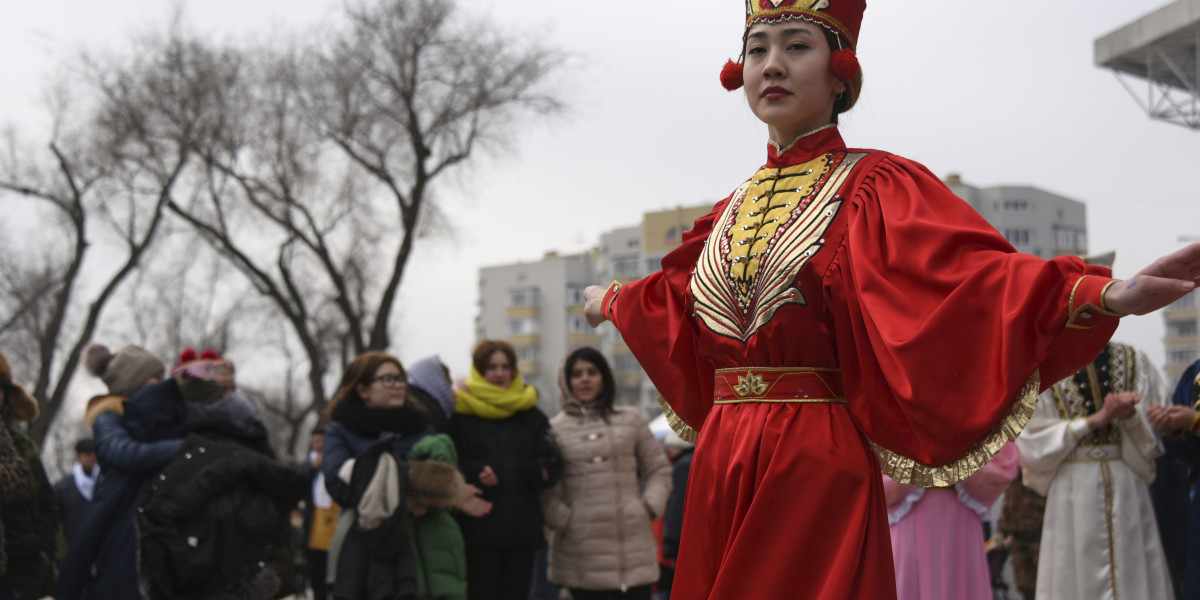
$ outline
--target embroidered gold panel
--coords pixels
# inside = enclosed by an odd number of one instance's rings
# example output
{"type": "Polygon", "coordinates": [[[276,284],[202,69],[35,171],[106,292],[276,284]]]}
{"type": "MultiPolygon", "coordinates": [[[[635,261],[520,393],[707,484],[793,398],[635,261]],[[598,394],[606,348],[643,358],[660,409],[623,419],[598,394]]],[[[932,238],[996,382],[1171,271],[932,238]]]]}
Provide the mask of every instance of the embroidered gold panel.
{"type": "MultiPolygon", "coordinates": [[[[1088,417],[1101,409],[1106,395],[1112,392],[1134,391],[1136,379],[1136,354],[1132,347],[1110,343],[1095,361],[1074,375],[1055,384],[1051,390],[1059,417],[1068,420],[1088,417]]],[[[1091,432],[1079,442],[1079,446],[1119,444],[1121,439],[1119,426],[1115,422],[1111,422],[1105,427],[1091,432]]]]}
{"type": "Polygon", "coordinates": [[[767,168],[761,170],[735,192],[708,239],[690,283],[696,315],[713,333],[745,341],[770,320],[779,309],[788,304],[807,305],[807,300],[796,285],[799,272],[825,246],[824,236],[845,200],[837,193],[857,163],[865,155],[840,152],[832,152],[805,163],[781,169],[767,168]]]}

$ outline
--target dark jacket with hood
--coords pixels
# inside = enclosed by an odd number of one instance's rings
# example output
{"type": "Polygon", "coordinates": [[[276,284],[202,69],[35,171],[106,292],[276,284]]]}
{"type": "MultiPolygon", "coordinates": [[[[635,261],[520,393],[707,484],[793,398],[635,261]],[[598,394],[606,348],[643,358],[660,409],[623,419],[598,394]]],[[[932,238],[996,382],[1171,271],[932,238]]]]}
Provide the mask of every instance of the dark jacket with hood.
{"type": "Polygon", "coordinates": [[[289,543],[289,516],[308,484],[300,474],[239,443],[216,440],[189,434],[173,460],[152,485],[139,510],[137,521],[140,547],[139,572],[147,599],[243,598],[264,600],[272,598],[282,583],[270,563],[277,548],[289,543]]]}

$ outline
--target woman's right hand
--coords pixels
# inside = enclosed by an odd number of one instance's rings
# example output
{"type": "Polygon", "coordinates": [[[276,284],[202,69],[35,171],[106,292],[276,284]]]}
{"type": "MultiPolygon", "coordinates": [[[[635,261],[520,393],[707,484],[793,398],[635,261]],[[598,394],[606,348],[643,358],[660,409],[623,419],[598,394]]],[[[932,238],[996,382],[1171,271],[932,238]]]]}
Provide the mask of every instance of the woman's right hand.
{"type": "Polygon", "coordinates": [[[468,495],[464,500],[457,505],[458,510],[466,515],[478,518],[487,515],[492,510],[493,504],[489,501],[482,498],[482,490],[475,486],[467,484],[468,495]]]}
{"type": "Polygon", "coordinates": [[[584,291],[585,307],[585,316],[589,324],[594,328],[608,320],[604,317],[602,310],[602,302],[606,292],[606,288],[594,285],[586,287],[584,291]]]}
{"type": "Polygon", "coordinates": [[[485,465],[479,475],[479,480],[482,485],[489,487],[493,487],[498,485],[498,478],[493,470],[489,465],[485,465]]]}

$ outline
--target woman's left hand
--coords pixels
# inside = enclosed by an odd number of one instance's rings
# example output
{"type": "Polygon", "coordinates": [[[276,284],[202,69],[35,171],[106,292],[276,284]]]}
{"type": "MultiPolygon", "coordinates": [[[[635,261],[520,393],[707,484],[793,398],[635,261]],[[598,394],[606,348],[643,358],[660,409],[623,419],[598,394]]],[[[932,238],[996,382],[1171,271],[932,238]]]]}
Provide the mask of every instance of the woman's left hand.
{"type": "Polygon", "coordinates": [[[1164,307],[1192,291],[1200,281],[1200,243],[1195,243],[1158,259],[1129,279],[1118,282],[1107,289],[1104,295],[1104,302],[1108,309],[1118,313],[1142,315],[1164,307]]]}

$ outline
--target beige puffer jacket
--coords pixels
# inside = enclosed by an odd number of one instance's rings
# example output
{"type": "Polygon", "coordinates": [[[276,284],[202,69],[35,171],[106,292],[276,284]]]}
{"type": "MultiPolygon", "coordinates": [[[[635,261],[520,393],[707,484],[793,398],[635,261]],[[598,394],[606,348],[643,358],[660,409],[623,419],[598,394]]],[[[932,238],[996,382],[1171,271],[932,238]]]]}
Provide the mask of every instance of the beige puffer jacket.
{"type": "Polygon", "coordinates": [[[548,575],[550,581],[569,587],[592,590],[621,590],[654,582],[658,580],[657,548],[651,529],[651,521],[662,514],[671,490],[671,469],[663,449],[636,408],[618,406],[606,421],[596,414],[587,414],[572,397],[564,401],[564,411],[551,419],[551,427],[562,456],[562,472],[559,484],[541,494],[541,502],[547,527],[551,530],[548,575]],[[638,473],[644,479],[644,491],[639,492],[638,473]]]}

